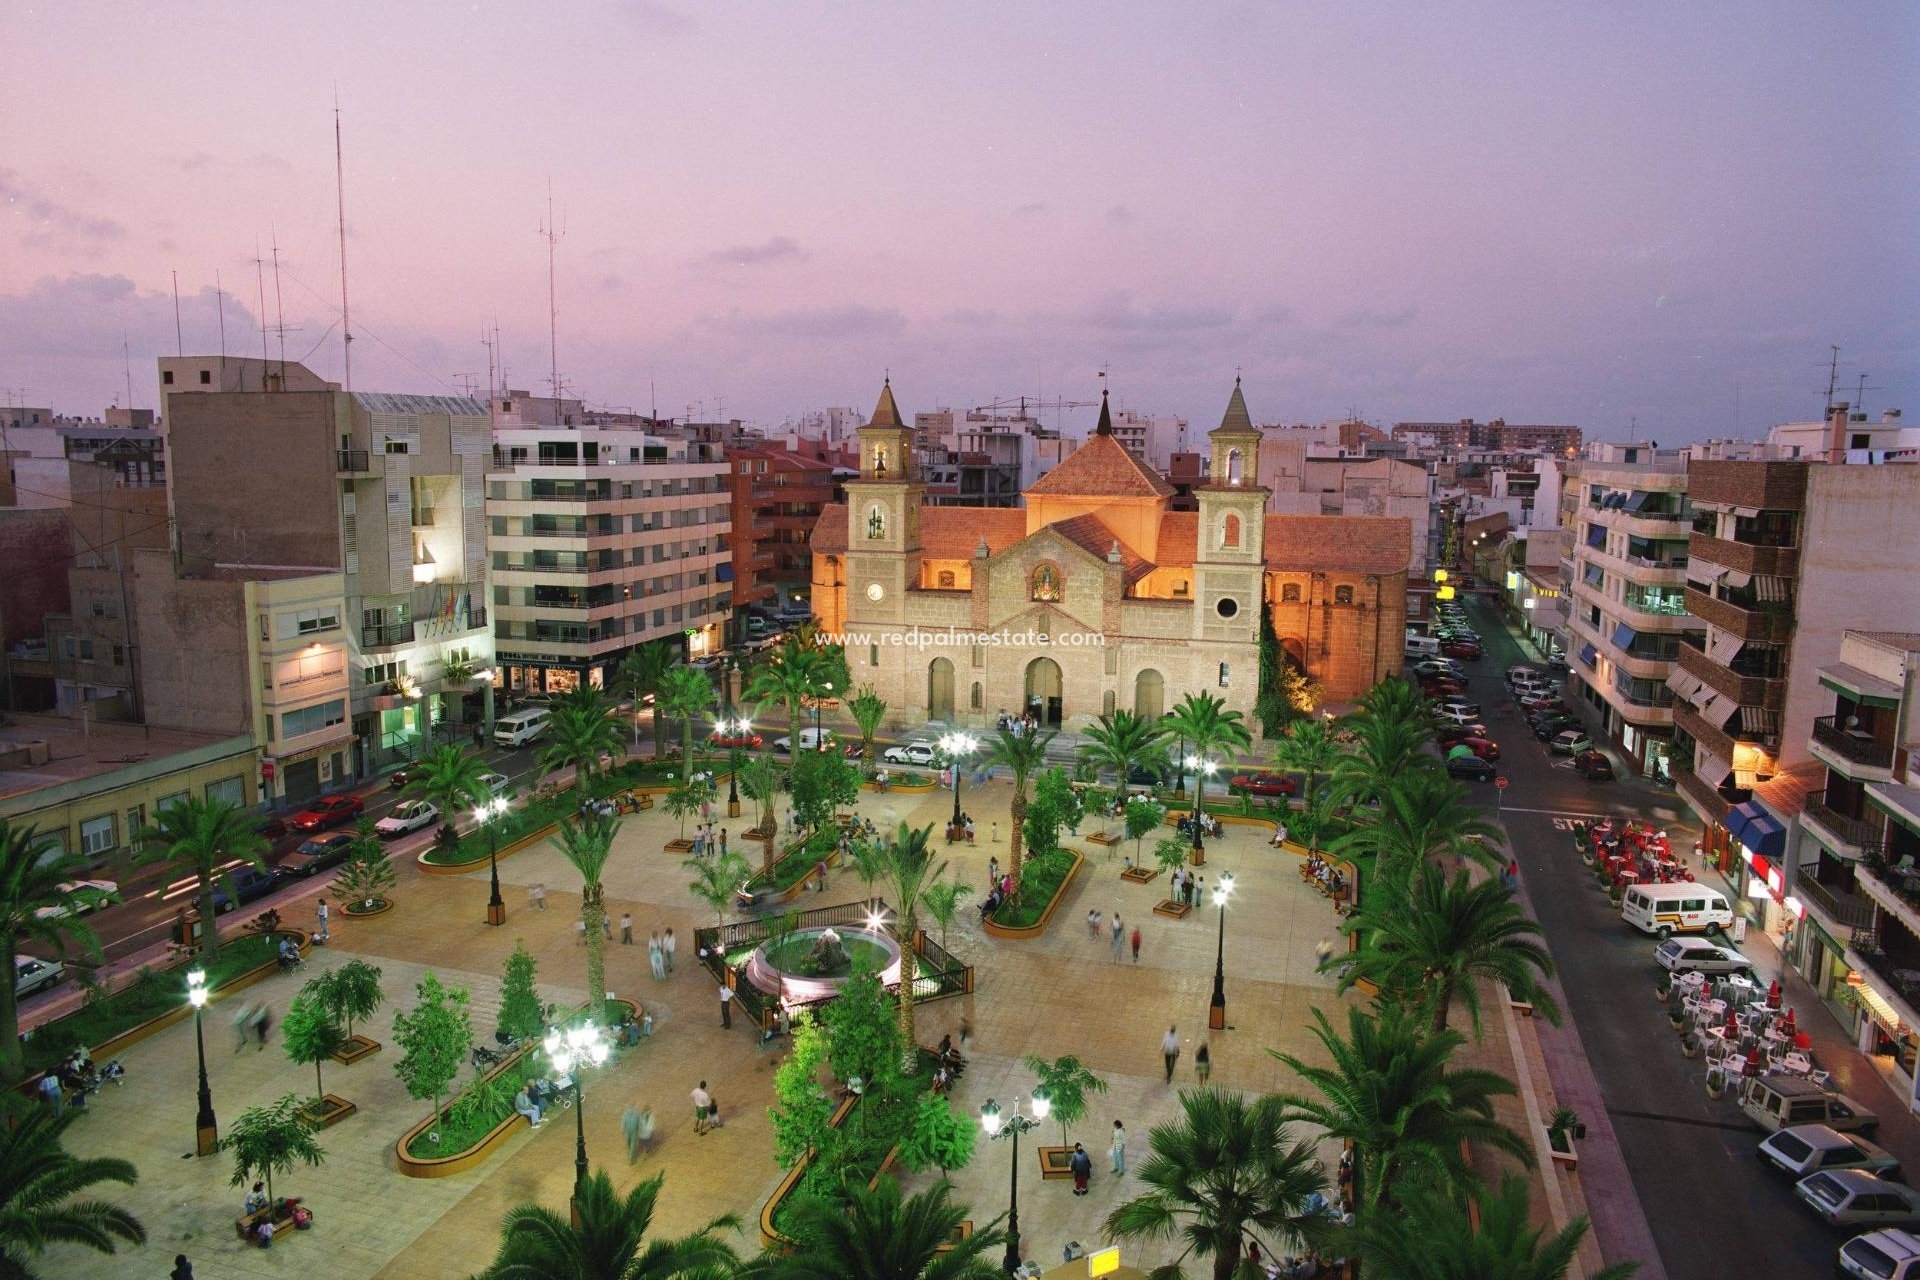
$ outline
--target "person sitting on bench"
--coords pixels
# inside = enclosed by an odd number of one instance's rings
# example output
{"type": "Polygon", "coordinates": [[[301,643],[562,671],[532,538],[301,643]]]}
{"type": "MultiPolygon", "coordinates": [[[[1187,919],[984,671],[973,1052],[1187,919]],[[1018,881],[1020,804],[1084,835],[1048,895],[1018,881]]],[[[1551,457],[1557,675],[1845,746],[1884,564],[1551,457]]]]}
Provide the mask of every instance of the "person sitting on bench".
{"type": "Polygon", "coordinates": [[[290,939],[283,938],[278,945],[278,952],[277,959],[282,972],[291,969],[300,964],[301,958],[297,949],[290,939]]]}
{"type": "Polygon", "coordinates": [[[533,1099],[529,1086],[523,1085],[513,1099],[513,1109],[518,1113],[528,1117],[532,1127],[539,1127],[542,1122],[542,1107],[533,1099]]]}

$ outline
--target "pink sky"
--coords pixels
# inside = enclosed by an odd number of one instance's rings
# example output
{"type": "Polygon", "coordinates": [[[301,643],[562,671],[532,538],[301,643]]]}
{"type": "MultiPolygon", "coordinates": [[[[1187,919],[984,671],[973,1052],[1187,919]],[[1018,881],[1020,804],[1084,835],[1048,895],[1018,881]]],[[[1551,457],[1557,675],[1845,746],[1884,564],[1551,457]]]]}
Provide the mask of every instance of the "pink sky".
{"type": "Polygon", "coordinates": [[[564,381],[594,403],[688,407],[767,423],[830,403],[868,406],[889,367],[906,411],[1027,394],[1092,399],[1103,366],[1122,404],[1213,420],[1239,366],[1258,419],[1485,417],[1579,423],[1592,434],[1683,439],[1744,432],[1818,412],[1828,343],[1841,345],[1843,382],[1868,372],[1867,408],[1920,407],[1914,71],[1920,23],[1908,4],[960,4],[576,2],[106,5],[81,1],[0,12],[12,82],[0,131],[0,385],[74,413],[123,399],[122,336],[133,347],[135,403],[154,403],[152,357],[175,350],[169,272],[179,271],[188,350],[216,350],[215,270],[228,287],[228,348],[259,353],[253,247],[278,228],[291,355],[339,376],[331,107],[336,85],[345,117],[356,387],[436,393],[487,369],[481,327],[499,321],[513,386],[543,391],[547,370],[544,192],[550,175],[560,204],[560,365],[564,381]]]}

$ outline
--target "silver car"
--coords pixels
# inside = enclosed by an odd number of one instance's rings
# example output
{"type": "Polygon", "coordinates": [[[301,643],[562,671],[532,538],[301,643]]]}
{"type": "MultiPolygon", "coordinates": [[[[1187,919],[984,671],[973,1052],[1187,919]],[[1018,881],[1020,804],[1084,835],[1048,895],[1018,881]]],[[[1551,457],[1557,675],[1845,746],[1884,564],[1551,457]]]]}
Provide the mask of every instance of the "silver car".
{"type": "Polygon", "coordinates": [[[1830,1225],[1900,1226],[1920,1224],[1920,1191],[1860,1170],[1841,1169],[1816,1173],[1796,1183],[1796,1196],[1830,1225]]]}

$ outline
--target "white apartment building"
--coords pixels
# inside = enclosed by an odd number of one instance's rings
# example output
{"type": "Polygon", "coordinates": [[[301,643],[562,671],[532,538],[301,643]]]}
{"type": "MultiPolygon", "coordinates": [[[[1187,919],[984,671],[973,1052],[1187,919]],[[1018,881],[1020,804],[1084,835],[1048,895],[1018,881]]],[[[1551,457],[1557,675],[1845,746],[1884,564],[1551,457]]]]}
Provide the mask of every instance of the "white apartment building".
{"type": "Polygon", "coordinates": [[[1111,412],[1112,434],[1127,451],[1157,472],[1164,474],[1171,469],[1172,454],[1197,450],[1205,452],[1204,441],[1196,436],[1190,439],[1187,420],[1169,415],[1151,415],[1129,410],[1111,412]]]}

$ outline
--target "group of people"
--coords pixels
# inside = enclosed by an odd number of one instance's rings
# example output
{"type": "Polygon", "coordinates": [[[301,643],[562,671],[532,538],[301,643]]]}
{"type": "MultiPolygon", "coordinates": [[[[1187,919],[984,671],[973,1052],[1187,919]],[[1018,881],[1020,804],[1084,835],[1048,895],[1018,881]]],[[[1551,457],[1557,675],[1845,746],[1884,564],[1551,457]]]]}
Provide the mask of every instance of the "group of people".
{"type": "Polygon", "coordinates": [[[536,1076],[525,1081],[513,1100],[513,1111],[528,1117],[532,1127],[537,1128],[542,1124],[545,1112],[557,1104],[568,1107],[572,1105],[565,1092],[572,1087],[572,1077],[568,1075],[536,1076]]]}
{"type": "Polygon", "coordinates": [[[121,1073],[118,1060],[112,1061],[100,1075],[96,1077],[90,1052],[85,1047],[76,1047],[68,1057],[44,1073],[39,1086],[42,1096],[57,1119],[68,1105],[84,1109],[88,1094],[97,1087],[102,1078],[118,1078],[121,1073]]]}
{"type": "Polygon", "coordinates": [[[949,844],[963,838],[968,845],[975,844],[975,823],[970,814],[962,811],[959,823],[948,822],[946,830],[946,839],[949,844]]]}
{"type": "Polygon", "coordinates": [[[1138,962],[1142,939],[1140,929],[1136,925],[1128,935],[1117,906],[1105,923],[1098,909],[1089,909],[1087,923],[1090,940],[1098,942],[1104,934],[1109,937],[1113,959],[1118,961],[1124,958],[1126,944],[1130,941],[1133,960],[1138,962]]]}
{"type": "Polygon", "coordinates": [[[1204,877],[1196,874],[1188,868],[1183,866],[1175,869],[1172,878],[1172,897],[1174,902],[1191,907],[1198,906],[1204,901],[1204,877]]]}
{"type": "Polygon", "coordinates": [[[696,825],[693,841],[692,856],[700,857],[715,853],[724,856],[728,851],[728,831],[724,827],[717,830],[714,822],[706,821],[696,825]]]}
{"type": "Polygon", "coordinates": [[[1313,884],[1325,895],[1337,901],[1346,897],[1347,886],[1344,876],[1337,866],[1317,852],[1311,852],[1301,865],[1300,871],[1303,878],[1313,884]]]}
{"type": "MultiPolygon", "coordinates": [[[[648,951],[650,972],[656,980],[662,980],[673,972],[675,954],[677,943],[673,929],[669,927],[663,931],[655,931],[649,934],[648,951]]],[[[623,942],[632,942],[624,923],[628,917],[623,917],[623,942]]]]}
{"type": "Polygon", "coordinates": [[[990,882],[989,891],[979,907],[980,918],[983,923],[1000,907],[1013,892],[1013,882],[1010,875],[999,873],[997,858],[990,863],[990,882]]]}
{"type": "MultiPolygon", "coordinates": [[[[943,1035],[936,1052],[936,1067],[932,1085],[934,1093],[944,1095],[966,1068],[966,1060],[961,1050],[955,1046],[951,1033],[943,1035]]],[[[962,1037],[964,1042],[968,1032],[963,1028],[962,1037]]]]}
{"type": "MultiPolygon", "coordinates": [[[[1223,831],[1223,827],[1219,820],[1212,815],[1202,812],[1199,816],[1201,835],[1206,838],[1219,838],[1223,831]]],[[[1177,820],[1177,829],[1183,834],[1191,836],[1193,832],[1193,817],[1189,815],[1177,820]]]]}

